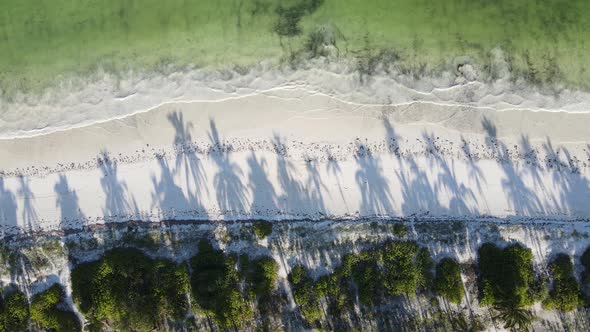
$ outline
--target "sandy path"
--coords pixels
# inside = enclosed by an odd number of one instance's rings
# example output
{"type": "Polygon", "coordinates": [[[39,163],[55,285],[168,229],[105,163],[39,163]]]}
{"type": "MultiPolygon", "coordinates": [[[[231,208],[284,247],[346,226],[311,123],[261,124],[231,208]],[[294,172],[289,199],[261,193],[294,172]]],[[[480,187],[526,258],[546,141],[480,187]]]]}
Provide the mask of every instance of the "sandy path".
{"type": "Polygon", "coordinates": [[[322,218],[397,217],[525,217],[559,219],[590,219],[590,167],[587,140],[590,135],[590,113],[531,112],[526,110],[498,111],[420,103],[398,106],[360,105],[297,89],[287,94],[259,95],[221,101],[169,104],[148,112],[100,124],[40,136],[0,141],[0,156],[4,177],[0,179],[0,219],[5,233],[15,230],[73,228],[88,224],[135,219],[158,221],[164,219],[322,218]]]}

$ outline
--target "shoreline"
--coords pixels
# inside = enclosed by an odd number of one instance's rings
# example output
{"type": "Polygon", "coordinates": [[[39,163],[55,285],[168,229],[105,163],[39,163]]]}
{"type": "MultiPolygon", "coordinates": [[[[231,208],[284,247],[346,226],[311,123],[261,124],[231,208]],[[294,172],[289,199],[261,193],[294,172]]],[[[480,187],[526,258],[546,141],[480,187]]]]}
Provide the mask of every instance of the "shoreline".
{"type": "Polygon", "coordinates": [[[305,64],[302,68],[291,69],[268,62],[261,62],[243,72],[232,70],[219,71],[202,69],[195,69],[164,74],[130,73],[115,77],[110,74],[98,74],[97,79],[85,84],[64,84],[48,90],[36,97],[22,94],[12,102],[0,100],[0,140],[33,137],[52,133],[97,125],[152,111],[170,104],[210,102],[222,102],[226,100],[245,98],[261,94],[283,96],[294,90],[302,90],[312,94],[326,95],[341,102],[366,106],[403,106],[415,103],[422,103],[440,106],[470,107],[474,109],[504,111],[526,110],[536,112],[590,113],[590,93],[564,89],[546,95],[542,89],[521,82],[511,82],[509,74],[494,81],[479,81],[476,73],[466,74],[448,71],[442,72],[435,77],[423,77],[416,80],[396,71],[380,71],[364,79],[349,61],[324,62],[315,60],[305,64]]]}

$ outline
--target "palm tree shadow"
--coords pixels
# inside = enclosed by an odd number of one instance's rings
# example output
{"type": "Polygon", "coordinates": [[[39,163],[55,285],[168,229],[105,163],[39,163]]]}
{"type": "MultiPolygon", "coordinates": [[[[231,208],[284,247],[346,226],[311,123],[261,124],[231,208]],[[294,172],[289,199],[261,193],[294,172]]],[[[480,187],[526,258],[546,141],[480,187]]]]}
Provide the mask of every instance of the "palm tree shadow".
{"type": "Polygon", "coordinates": [[[283,212],[296,215],[308,211],[306,208],[308,205],[307,195],[304,186],[298,181],[294,175],[297,171],[293,163],[285,157],[288,153],[287,146],[279,135],[275,134],[273,138],[273,144],[277,153],[277,174],[279,183],[284,193],[278,197],[279,206],[283,212]]]}
{"type": "Polygon", "coordinates": [[[386,131],[386,140],[387,148],[389,152],[394,154],[398,159],[401,156],[400,151],[399,145],[398,143],[400,138],[395,131],[390,121],[385,117],[383,117],[382,121],[386,131]]]}
{"type": "Polygon", "coordinates": [[[97,162],[102,174],[100,181],[105,197],[105,205],[103,209],[103,213],[105,220],[128,218],[128,214],[132,211],[131,207],[127,198],[127,186],[124,181],[120,180],[118,177],[118,168],[117,161],[112,159],[105,149],[97,158],[97,162]]]}
{"type": "Polygon", "coordinates": [[[264,213],[270,215],[278,213],[277,200],[277,194],[272,184],[267,177],[267,163],[265,158],[258,159],[252,150],[247,160],[250,170],[248,174],[248,185],[252,193],[252,200],[250,210],[253,214],[259,215],[264,213]]]}
{"type": "Polygon", "coordinates": [[[175,136],[173,142],[177,153],[174,174],[184,173],[185,183],[188,194],[188,199],[191,205],[197,207],[201,207],[200,196],[199,191],[207,188],[204,184],[206,180],[205,174],[199,162],[199,159],[194,148],[191,145],[192,140],[191,131],[194,127],[192,122],[185,123],[182,113],[177,111],[167,114],[168,121],[173,125],[175,132],[175,136]]]}
{"type": "MultiPolygon", "coordinates": [[[[559,195],[558,200],[554,200],[559,211],[573,216],[582,213],[582,208],[587,205],[587,197],[590,196],[590,182],[587,177],[583,176],[567,148],[561,147],[558,152],[562,152],[561,154],[565,160],[565,162],[559,160],[558,165],[559,169],[554,172],[553,180],[555,185],[559,187],[559,195]]],[[[545,146],[550,146],[550,140],[545,146]]]]}
{"type": "Polygon", "coordinates": [[[322,194],[322,190],[327,190],[327,188],[321,179],[318,169],[317,165],[317,161],[310,161],[306,163],[307,175],[307,179],[305,187],[307,194],[306,200],[308,204],[309,211],[313,211],[314,213],[325,214],[325,209],[324,202],[322,194]]]}
{"type": "Polygon", "coordinates": [[[153,187],[152,198],[152,208],[157,206],[162,214],[163,219],[173,219],[179,216],[176,213],[188,211],[191,207],[181,188],[174,183],[174,176],[165,158],[159,158],[158,162],[161,172],[159,180],[153,174],[151,178],[153,187]]]}
{"type": "Polygon", "coordinates": [[[455,215],[469,215],[475,213],[468,206],[466,202],[470,201],[476,205],[477,201],[476,197],[472,190],[463,184],[459,182],[459,178],[456,174],[453,160],[450,165],[445,158],[438,152],[439,150],[436,144],[436,140],[433,134],[429,134],[424,132],[422,136],[429,146],[433,146],[427,148],[429,151],[431,156],[431,160],[436,163],[441,170],[434,186],[434,190],[437,194],[444,190],[449,196],[451,196],[449,204],[449,211],[455,215]]]}
{"type": "Polygon", "coordinates": [[[433,209],[441,210],[442,208],[438,203],[438,199],[435,191],[430,182],[427,173],[420,169],[414,159],[408,159],[401,163],[400,164],[400,169],[395,172],[400,183],[402,194],[402,203],[401,208],[404,215],[412,215],[418,213],[428,213],[433,209]],[[408,174],[414,174],[413,178],[408,174]]]}
{"type": "Polygon", "coordinates": [[[35,206],[35,196],[30,187],[28,180],[23,177],[19,177],[19,183],[20,187],[17,193],[22,199],[23,204],[22,217],[24,224],[24,228],[28,231],[34,230],[38,225],[39,218],[36,211],[35,206]]]}
{"type": "Polygon", "coordinates": [[[383,173],[380,159],[374,157],[368,149],[363,144],[357,144],[357,155],[355,158],[357,163],[358,169],[355,175],[356,181],[361,193],[361,203],[360,212],[362,216],[385,216],[393,214],[393,197],[390,188],[389,182],[383,173]]]}
{"type": "Polygon", "coordinates": [[[3,233],[11,233],[15,231],[18,227],[17,220],[17,204],[15,196],[11,191],[5,188],[4,178],[0,177],[0,219],[3,233]]]}
{"type": "Polygon", "coordinates": [[[345,206],[348,212],[348,205],[346,201],[342,187],[340,176],[342,174],[342,170],[338,161],[335,156],[332,155],[331,151],[327,150],[326,153],[326,157],[327,161],[326,166],[326,171],[329,176],[330,174],[336,178],[337,183],[340,196],[345,206]]]}
{"type": "Polygon", "coordinates": [[[85,220],[85,217],[80,208],[78,195],[75,190],[70,187],[66,176],[60,173],[58,182],[54,186],[54,191],[57,196],[56,205],[60,210],[60,222],[62,229],[69,227],[71,223],[85,220]]]}
{"type": "Polygon", "coordinates": [[[488,119],[484,117],[482,124],[486,134],[486,143],[491,150],[495,153],[504,174],[504,179],[502,179],[501,184],[507,197],[509,206],[513,207],[514,213],[518,216],[531,216],[545,212],[543,206],[539,198],[525,183],[523,179],[523,175],[515,165],[505,145],[497,139],[497,130],[495,125],[488,119]]]}
{"type": "Polygon", "coordinates": [[[243,172],[237,163],[231,161],[229,157],[229,152],[219,151],[223,144],[214,121],[210,119],[210,128],[209,139],[210,143],[216,151],[212,151],[210,155],[218,168],[218,171],[214,177],[214,183],[216,190],[216,197],[219,208],[224,216],[234,220],[245,214],[246,198],[246,188],[241,179],[243,172]]]}
{"type": "Polygon", "coordinates": [[[482,170],[475,162],[473,154],[471,150],[470,144],[467,142],[463,136],[461,136],[461,140],[463,143],[462,148],[464,156],[467,160],[469,168],[469,178],[475,181],[479,193],[483,192],[482,191],[482,184],[487,184],[485,177],[482,170]]]}
{"type": "Polygon", "coordinates": [[[538,166],[538,153],[536,149],[532,145],[528,136],[526,135],[521,135],[520,143],[521,149],[523,152],[522,156],[526,159],[526,164],[531,166],[527,168],[529,173],[533,180],[534,186],[543,190],[546,189],[545,188],[542,182],[540,169],[538,166]]]}

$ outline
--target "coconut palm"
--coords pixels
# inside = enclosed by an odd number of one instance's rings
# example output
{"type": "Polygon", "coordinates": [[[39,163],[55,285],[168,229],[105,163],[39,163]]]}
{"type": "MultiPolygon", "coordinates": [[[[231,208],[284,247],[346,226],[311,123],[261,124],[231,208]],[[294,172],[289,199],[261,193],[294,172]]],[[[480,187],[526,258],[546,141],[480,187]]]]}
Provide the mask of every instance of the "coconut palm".
{"type": "Polygon", "coordinates": [[[530,311],[523,307],[513,301],[502,301],[494,305],[494,310],[499,313],[493,318],[498,319],[504,322],[504,328],[508,329],[511,331],[528,331],[535,317],[530,311]]]}
{"type": "Polygon", "coordinates": [[[452,320],[452,324],[453,328],[457,331],[470,332],[477,332],[484,331],[485,327],[480,320],[476,317],[472,317],[468,320],[464,314],[460,314],[455,316],[452,320]]]}

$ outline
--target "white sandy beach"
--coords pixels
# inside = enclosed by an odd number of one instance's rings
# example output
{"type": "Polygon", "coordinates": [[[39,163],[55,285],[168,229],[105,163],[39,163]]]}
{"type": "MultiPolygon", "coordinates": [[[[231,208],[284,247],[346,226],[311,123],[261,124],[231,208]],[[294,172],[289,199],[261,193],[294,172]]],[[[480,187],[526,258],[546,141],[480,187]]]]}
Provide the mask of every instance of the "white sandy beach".
{"type": "Polygon", "coordinates": [[[249,219],[348,219],[378,217],[389,218],[413,217],[426,219],[519,218],[562,220],[587,220],[590,216],[590,128],[584,93],[566,92],[558,99],[525,90],[491,93],[496,87],[477,82],[459,82],[443,89],[431,86],[429,94],[390,83],[384,77],[362,85],[349,76],[311,70],[291,73],[286,79],[242,77],[241,88],[231,78],[215,85],[196,81],[193,91],[188,78],[173,91],[155,83],[157,77],[123,96],[107,91],[96,99],[77,95],[59,102],[51,98],[30,104],[3,104],[0,147],[0,219],[4,236],[19,231],[72,229],[99,223],[132,220],[156,221],[173,219],[224,220],[249,219]],[[56,117],[34,116],[46,112],[56,117]],[[35,125],[30,119],[43,119],[35,125]]]}

